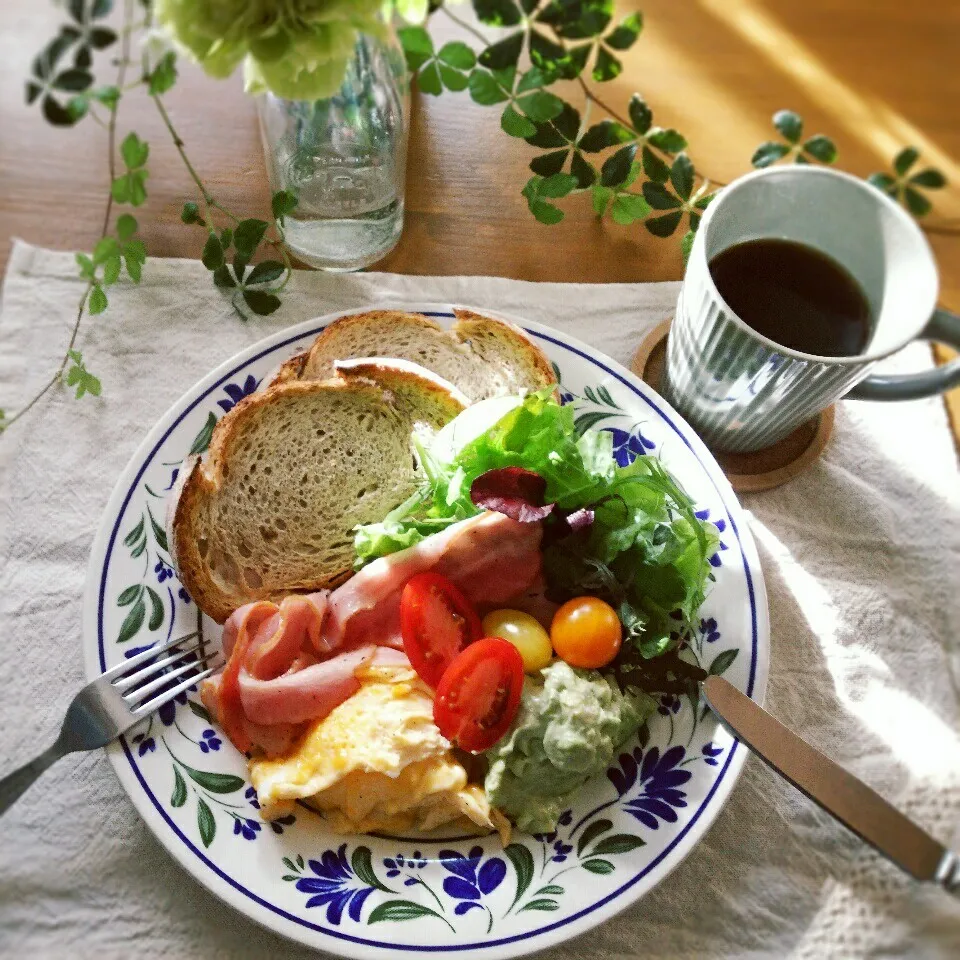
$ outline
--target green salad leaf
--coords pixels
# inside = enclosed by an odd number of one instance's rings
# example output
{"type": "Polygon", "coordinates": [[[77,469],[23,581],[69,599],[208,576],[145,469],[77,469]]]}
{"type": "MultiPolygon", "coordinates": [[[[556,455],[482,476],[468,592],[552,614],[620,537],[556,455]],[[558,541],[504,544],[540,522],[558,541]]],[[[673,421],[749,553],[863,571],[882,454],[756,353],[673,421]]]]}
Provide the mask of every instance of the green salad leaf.
{"type": "Polygon", "coordinates": [[[547,482],[543,501],[557,505],[545,524],[544,568],[549,597],[560,602],[585,593],[603,598],[618,610],[630,652],[650,659],[676,646],[678,639],[691,630],[712,572],[708,561],[720,544],[715,526],[696,517],[693,502],[655,456],[643,455],[621,468],[614,458],[612,433],[592,428],[578,434],[572,407],[558,404],[548,389],[522,398],[499,398],[474,405],[435,436],[414,435],[422,479],[419,490],[380,522],[357,527],[355,538],[358,568],[374,559],[405,548],[481,511],[471,500],[472,482],[489,471],[516,466],[536,473],[547,482]],[[592,523],[577,532],[564,527],[563,517],[582,508],[592,511],[592,523]]]}

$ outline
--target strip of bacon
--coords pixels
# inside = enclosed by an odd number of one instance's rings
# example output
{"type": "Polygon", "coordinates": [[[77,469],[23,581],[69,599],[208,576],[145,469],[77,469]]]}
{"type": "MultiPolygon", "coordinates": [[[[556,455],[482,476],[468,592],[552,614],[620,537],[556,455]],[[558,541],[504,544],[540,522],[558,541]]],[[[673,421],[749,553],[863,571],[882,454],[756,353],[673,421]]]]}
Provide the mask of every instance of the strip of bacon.
{"type": "Polygon", "coordinates": [[[374,561],[333,592],[329,598],[329,613],[324,629],[328,647],[354,648],[372,643],[402,647],[399,623],[400,596],[407,581],[416,574],[429,571],[440,573],[454,582],[474,604],[487,606],[498,605],[530,588],[539,578],[541,571],[541,523],[521,523],[497,512],[486,512],[478,516],[453,525],[443,532],[429,537],[414,546],[374,561]]]}

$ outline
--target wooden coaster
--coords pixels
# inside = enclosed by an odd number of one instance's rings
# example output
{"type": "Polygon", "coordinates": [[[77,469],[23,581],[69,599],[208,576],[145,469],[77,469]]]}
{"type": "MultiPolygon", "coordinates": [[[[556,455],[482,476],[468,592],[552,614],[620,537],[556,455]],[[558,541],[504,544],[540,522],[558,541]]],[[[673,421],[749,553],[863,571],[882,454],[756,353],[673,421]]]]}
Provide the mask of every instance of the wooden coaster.
{"type": "MultiPolygon", "coordinates": [[[[750,453],[730,453],[711,451],[735,490],[739,492],[757,492],[772,489],[787,482],[810,467],[823,451],[832,433],[835,413],[834,407],[830,406],[771,447],[750,453]]],[[[642,342],[635,354],[631,365],[634,372],[653,388],[659,391],[664,367],[667,337],[672,321],[668,319],[653,329],[642,342]]]]}

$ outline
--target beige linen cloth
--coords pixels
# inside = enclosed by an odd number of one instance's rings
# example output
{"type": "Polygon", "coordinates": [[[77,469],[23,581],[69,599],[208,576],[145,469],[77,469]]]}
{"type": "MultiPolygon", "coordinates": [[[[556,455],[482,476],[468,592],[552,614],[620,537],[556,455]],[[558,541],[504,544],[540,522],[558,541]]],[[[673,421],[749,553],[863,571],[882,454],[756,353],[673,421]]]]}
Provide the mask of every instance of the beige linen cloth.
{"type": "MultiPolygon", "coordinates": [[[[956,455],[941,402],[934,400],[895,404],[839,403],[834,437],[825,455],[810,471],[777,491],[743,497],[764,568],[773,626],[768,704],[773,713],[899,805],[944,841],[960,844],[960,503],[956,455]]],[[[81,682],[80,605],[90,545],[113,484],[142,437],[172,402],[211,368],[275,330],[332,311],[401,300],[453,302],[503,310],[566,330],[627,365],[643,333],[672,312],[677,284],[581,285],[535,284],[480,277],[421,278],[372,273],[336,277],[304,272],[293,277],[282,308],[271,317],[241,322],[198,261],[150,261],[140,284],[111,287],[108,313],[85,320],[78,345],[103,383],[103,398],[74,401],[66,390],[55,390],[0,439],[0,769],[7,771],[47,745],[81,682]]],[[[705,958],[960,957],[960,903],[938,890],[909,882],[753,757],[726,807],[703,841],[670,877],[629,911],[547,956],[554,958],[705,958]]],[[[0,822],[0,957],[307,958],[311,951],[283,941],[225,906],[181,870],[145,828],[101,752],[62,760],[0,822]]],[[[0,407],[14,409],[48,377],[66,342],[81,290],[72,256],[17,244],[5,280],[0,318],[0,407]]],[[[892,371],[929,365],[929,350],[917,344],[885,366],[892,371]]]]}

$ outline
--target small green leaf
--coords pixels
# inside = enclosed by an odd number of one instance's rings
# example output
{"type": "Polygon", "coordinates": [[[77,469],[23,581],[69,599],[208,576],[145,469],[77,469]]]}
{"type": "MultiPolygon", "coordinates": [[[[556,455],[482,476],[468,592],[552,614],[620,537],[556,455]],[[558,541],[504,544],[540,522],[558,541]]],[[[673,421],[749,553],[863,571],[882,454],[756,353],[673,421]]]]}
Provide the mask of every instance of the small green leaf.
{"type": "Polygon", "coordinates": [[[601,168],[601,182],[604,186],[615,187],[622,185],[630,174],[632,165],[637,149],[637,143],[631,143],[619,149],[609,157],[605,161],[601,168]]]}
{"type": "Polygon", "coordinates": [[[516,67],[523,47],[524,31],[520,31],[486,48],[478,58],[479,64],[492,70],[500,70],[510,67],[516,67]]]}
{"type": "Polygon", "coordinates": [[[215,270],[224,265],[224,251],[219,237],[214,233],[210,233],[204,246],[201,259],[204,266],[209,270],[215,270]]]}
{"type": "Polygon", "coordinates": [[[259,263],[254,267],[246,281],[249,284],[273,282],[278,279],[284,274],[286,269],[283,263],[278,261],[269,260],[259,263]]]}
{"type": "Polygon", "coordinates": [[[283,864],[291,871],[297,872],[297,868],[292,860],[284,856],[282,859],[283,864]]]}
{"type": "Polygon", "coordinates": [[[662,210],[676,209],[682,206],[682,201],[668,191],[664,185],[654,182],[648,181],[644,183],[642,188],[644,197],[653,209],[662,210]]]}
{"type": "Polygon", "coordinates": [[[137,599],[123,621],[116,643],[123,643],[132,638],[140,629],[143,624],[146,613],[145,605],[141,595],[137,599]]]}
{"type": "Polygon", "coordinates": [[[151,587],[147,586],[146,590],[150,600],[151,606],[151,612],[147,627],[151,631],[155,631],[162,625],[164,618],[164,609],[162,601],[158,594],[151,587]]]}
{"type": "Polygon", "coordinates": [[[138,223],[135,217],[124,212],[116,221],[116,233],[120,240],[127,240],[135,234],[138,228],[138,223]]]}
{"type": "Polygon", "coordinates": [[[542,197],[546,197],[552,199],[558,199],[566,196],[577,187],[577,178],[570,174],[559,173],[542,180],[538,186],[538,194],[542,197]]]}
{"type": "Polygon", "coordinates": [[[427,916],[431,916],[443,919],[441,915],[431,908],[413,901],[401,900],[389,900],[380,904],[372,910],[368,918],[368,925],[384,921],[405,921],[427,916]]]}
{"type": "Polygon", "coordinates": [[[764,168],[771,165],[788,154],[790,150],[789,145],[775,141],[769,141],[760,145],[755,151],[751,159],[751,164],[756,168],[764,168]]]}
{"type": "Polygon", "coordinates": [[[587,152],[598,152],[608,147],[628,143],[636,138],[633,132],[615,121],[606,120],[590,127],[578,141],[576,146],[587,152]]]}
{"type": "Polygon", "coordinates": [[[538,898],[530,901],[521,908],[519,912],[529,911],[528,910],[549,912],[559,910],[559,904],[555,900],[548,898],[538,898]]]}
{"type": "Polygon", "coordinates": [[[268,292],[257,290],[243,290],[243,296],[244,300],[249,308],[258,315],[265,316],[273,313],[281,306],[281,302],[278,297],[268,292]]]}
{"type": "Polygon", "coordinates": [[[594,211],[600,218],[604,215],[611,200],[615,193],[613,189],[602,186],[600,183],[594,183],[592,191],[592,202],[594,211]]]}
{"type": "Polygon", "coordinates": [[[442,47],[437,55],[438,59],[444,63],[459,70],[470,70],[475,66],[476,56],[473,50],[465,43],[457,41],[452,41],[447,43],[442,47]]]}
{"type": "Polygon", "coordinates": [[[564,101],[555,95],[546,91],[540,90],[517,97],[516,103],[529,119],[540,123],[550,121],[559,115],[564,109],[564,101]]]}
{"type": "Polygon", "coordinates": [[[939,189],[945,187],[947,183],[946,178],[942,172],[934,168],[928,168],[909,178],[909,183],[917,186],[921,186],[930,189],[939,189]]]}
{"type": "MultiPolygon", "coordinates": [[[[644,220],[644,225],[649,232],[658,237],[666,237],[670,236],[674,233],[682,218],[681,211],[676,211],[665,215],[644,220]]],[[[644,188],[648,185],[644,183],[644,188]]]]}
{"type": "Polygon", "coordinates": [[[477,68],[473,70],[469,76],[468,87],[471,99],[478,104],[487,106],[502,102],[510,98],[510,94],[500,85],[491,72],[477,68]]]}
{"type": "Polygon", "coordinates": [[[221,244],[225,254],[230,247],[233,241],[233,232],[230,227],[226,227],[221,230],[220,236],[221,244]]]}
{"type": "Polygon", "coordinates": [[[421,26],[406,26],[397,30],[397,35],[402,45],[409,69],[415,71],[434,55],[434,47],[432,39],[428,31],[421,26]]]}
{"type": "Polygon", "coordinates": [[[720,652],[712,661],[708,669],[709,675],[721,675],[730,667],[738,655],[738,649],[731,649],[720,652]]]}
{"type": "Polygon", "coordinates": [[[104,312],[108,305],[108,299],[102,287],[95,284],[90,293],[88,301],[88,308],[90,313],[95,315],[104,312]]]}
{"type": "Polygon", "coordinates": [[[255,219],[244,219],[237,225],[233,235],[233,243],[236,250],[249,258],[261,242],[269,225],[266,221],[255,219]]]}
{"type": "Polygon", "coordinates": [[[175,780],[174,789],[171,799],[171,806],[175,808],[181,807],[185,804],[187,797],[187,790],[185,781],[177,768],[173,767],[175,780]]]}
{"type": "Polygon", "coordinates": [[[363,846],[357,846],[354,851],[351,858],[351,867],[358,878],[366,885],[390,893],[395,892],[381,882],[374,871],[372,864],[372,856],[370,848],[363,846]]]}
{"type": "Polygon", "coordinates": [[[168,51],[159,61],[149,76],[148,91],[151,96],[160,95],[167,92],[175,85],[178,75],[175,63],[177,55],[172,51],[168,51]]]}
{"type": "Polygon", "coordinates": [[[832,140],[828,137],[824,135],[817,135],[804,142],[803,147],[803,151],[822,163],[831,164],[836,161],[838,154],[837,148],[832,140]]]}
{"type": "Polygon", "coordinates": [[[188,224],[201,223],[201,219],[198,205],[194,202],[185,202],[181,212],[181,219],[183,223],[188,224]]]}
{"type": "Polygon", "coordinates": [[[216,826],[215,819],[208,805],[202,798],[198,797],[197,806],[197,815],[198,827],[201,839],[205,847],[209,847],[215,837],[216,831],[216,826]]]}
{"type": "Polygon", "coordinates": [[[637,836],[626,834],[609,836],[599,841],[592,851],[591,856],[600,856],[626,853],[645,845],[645,841],[637,836]]]}
{"type": "Polygon", "coordinates": [[[590,859],[581,864],[583,868],[592,873],[599,875],[604,875],[612,873],[615,869],[614,865],[609,861],[602,859],[590,859]]]}
{"type": "Polygon", "coordinates": [[[90,257],[82,253],[76,253],[75,259],[80,269],[80,275],[85,279],[92,280],[95,275],[95,266],[90,257]]]}
{"type": "Polygon", "coordinates": [[[544,71],[537,67],[532,67],[522,75],[517,84],[515,93],[518,95],[532,90],[541,88],[547,85],[551,82],[551,77],[544,71]]]}
{"type": "Polygon", "coordinates": [[[919,152],[915,147],[907,146],[902,149],[894,158],[893,165],[895,171],[899,177],[904,177],[909,170],[916,162],[919,156],[919,152]]]}
{"type": "Polygon", "coordinates": [[[427,65],[423,67],[417,76],[419,88],[421,92],[429,95],[436,96],[440,95],[443,90],[443,84],[439,64],[435,61],[430,61],[427,65]]]}
{"type": "Polygon", "coordinates": [[[122,263],[120,256],[117,254],[107,259],[104,263],[104,268],[102,281],[104,285],[113,285],[118,279],[121,271],[122,263]]]}
{"type": "Polygon", "coordinates": [[[116,238],[109,236],[105,236],[98,241],[93,250],[93,262],[100,265],[119,250],[116,238]]]}
{"type": "Polygon", "coordinates": [[[789,143],[796,144],[799,142],[803,132],[803,120],[797,113],[787,110],[780,110],[773,115],[773,125],[789,143]]]}
{"type": "MultiPolygon", "coordinates": [[[[123,590],[118,597],[116,602],[118,606],[127,606],[134,602],[141,594],[143,590],[143,585],[135,584],[123,590]]],[[[126,545],[131,546],[143,531],[143,519],[133,532],[139,531],[138,537],[126,545]]]]}
{"type": "Polygon", "coordinates": [[[123,141],[120,148],[122,158],[128,169],[134,170],[145,165],[149,156],[149,145],[141,140],[135,132],[130,132],[123,141]]]}
{"type": "Polygon", "coordinates": [[[91,92],[89,96],[102,104],[111,110],[115,109],[121,96],[121,91],[115,86],[111,85],[103,87],[91,92]]]}
{"type": "Polygon", "coordinates": [[[635,130],[642,135],[647,133],[652,123],[652,112],[641,95],[636,92],[631,98],[628,109],[630,120],[635,130]]]}
{"type": "Polygon", "coordinates": [[[163,528],[157,522],[153,516],[148,505],[147,510],[154,537],[159,547],[165,551],[169,551],[166,534],[163,528]]]}
{"type": "Polygon", "coordinates": [[[593,80],[599,83],[611,81],[622,73],[623,66],[621,61],[616,57],[604,46],[599,46],[592,73],[593,80]]]}
{"type": "Polygon", "coordinates": [[[613,825],[611,820],[605,819],[601,819],[592,822],[590,825],[586,827],[577,844],[577,856],[581,856],[583,852],[590,843],[599,836],[611,829],[613,825]]]}
{"type": "Polygon", "coordinates": [[[693,230],[689,230],[683,237],[681,241],[681,250],[682,260],[685,266],[687,264],[695,239],[695,233],[693,230]]]}
{"type": "Polygon", "coordinates": [[[896,180],[892,175],[885,173],[880,172],[869,175],[866,181],[882,191],[891,195],[895,195],[896,180]]]}
{"type": "Polygon", "coordinates": [[[225,263],[213,271],[213,279],[216,286],[222,288],[235,288],[237,284],[228,266],[225,263]]]}
{"type": "Polygon", "coordinates": [[[670,179],[678,196],[683,200],[689,200],[693,187],[695,170],[692,163],[686,154],[681,154],[675,159],[670,172],[670,179]]]}
{"type": "Polygon", "coordinates": [[[209,724],[211,721],[211,717],[209,713],[203,705],[192,700],[188,699],[187,704],[191,711],[199,718],[203,721],[209,724]]]}
{"type": "Polygon", "coordinates": [[[611,214],[613,221],[620,225],[629,225],[647,215],[650,211],[650,206],[641,195],[626,193],[619,193],[613,203],[611,214]]]}
{"type": "Polygon", "coordinates": [[[528,119],[516,111],[511,103],[505,108],[501,117],[501,126],[504,131],[511,136],[522,138],[530,137],[537,132],[536,126],[528,119]]]}
{"type": "Polygon", "coordinates": [[[273,194],[271,201],[272,212],[275,219],[279,220],[291,213],[296,209],[298,202],[298,197],[291,191],[282,190],[273,194]]]}
{"type": "Polygon", "coordinates": [[[529,166],[532,171],[537,174],[544,177],[549,177],[560,172],[563,168],[569,154],[569,150],[560,150],[553,152],[541,155],[535,158],[530,162],[529,166]]]}
{"type": "Polygon", "coordinates": [[[643,26],[642,13],[637,12],[626,17],[617,28],[604,38],[604,43],[611,48],[619,50],[625,50],[630,48],[638,38],[643,26]]]}
{"type": "Polygon", "coordinates": [[[529,887],[534,873],[534,863],[532,855],[529,850],[524,844],[512,843],[503,850],[513,866],[516,874],[516,889],[514,898],[511,906],[515,906],[529,887]]]}
{"type": "Polygon", "coordinates": [[[911,187],[907,186],[903,192],[903,198],[906,206],[910,213],[916,217],[921,217],[928,213],[932,207],[931,202],[919,192],[911,187]]]}
{"type": "Polygon", "coordinates": [[[208,414],[207,420],[194,439],[189,452],[191,456],[203,453],[209,446],[217,420],[216,415],[212,412],[208,414]]]}
{"type": "Polygon", "coordinates": [[[647,177],[655,183],[662,184],[666,182],[670,177],[670,167],[647,146],[645,144],[641,153],[643,169],[647,177]]]}
{"type": "Polygon", "coordinates": [[[57,75],[52,84],[55,89],[67,92],[81,92],[86,90],[93,82],[93,77],[87,70],[79,69],[69,69],[57,75]]]}
{"type": "Polygon", "coordinates": [[[555,884],[549,884],[536,891],[534,896],[547,895],[552,895],[554,896],[561,895],[565,892],[563,887],[555,884]]]}
{"type": "Polygon", "coordinates": [[[650,144],[663,151],[672,155],[684,150],[687,146],[686,138],[682,136],[679,132],[671,128],[656,128],[648,134],[647,139],[650,144]]]}
{"type": "Polygon", "coordinates": [[[521,22],[521,14],[516,4],[511,0],[473,0],[473,7],[477,17],[483,23],[494,27],[512,26],[521,22]]]}
{"type": "Polygon", "coordinates": [[[453,92],[459,92],[467,88],[469,81],[468,75],[444,64],[440,64],[438,68],[441,80],[444,87],[453,92]]]}
{"type": "Polygon", "coordinates": [[[580,189],[586,189],[592,186],[597,179],[597,171],[583,156],[579,151],[575,150],[572,155],[570,172],[577,180],[577,187],[580,189]]]}

